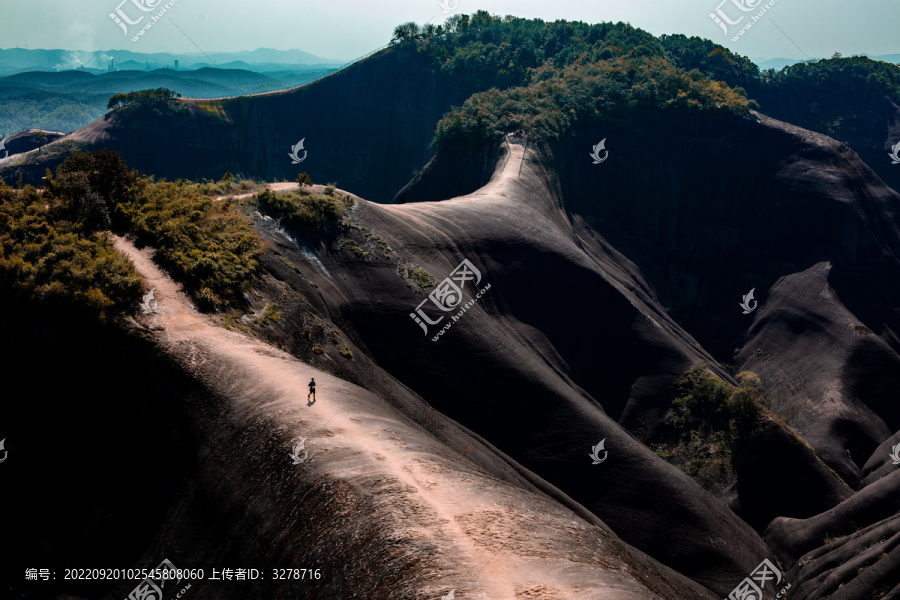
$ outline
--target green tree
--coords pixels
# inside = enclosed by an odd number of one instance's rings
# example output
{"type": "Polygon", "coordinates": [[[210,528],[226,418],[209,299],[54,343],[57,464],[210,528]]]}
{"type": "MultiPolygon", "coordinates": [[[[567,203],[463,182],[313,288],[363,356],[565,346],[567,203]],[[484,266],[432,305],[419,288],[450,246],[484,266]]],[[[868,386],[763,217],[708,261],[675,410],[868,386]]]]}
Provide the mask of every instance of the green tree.
{"type": "Polygon", "coordinates": [[[89,192],[78,202],[77,211],[77,220],[82,223],[88,231],[106,230],[111,226],[111,222],[108,209],[104,200],[100,195],[95,192],[89,192]]]}
{"type": "Polygon", "coordinates": [[[111,109],[135,103],[140,105],[149,106],[157,104],[163,104],[175,98],[180,98],[182,95],[168,88],[157,88],[155,89],[147,89],[123,94],[118,93],[111,97],[107,104],[107,109],[111,109]]]}
{"type": "MultiPolygon", "coordinates": [[[[86,152],[76,153],[68,157],[57,169],[57,178],[47,186],[57,193],[72,200],[76,206],[83,201],[89,193],[95,192],[103,201],[112,224],[119,228],[126,227],[131,218],[126,213],[141,195],[145,185],[136,171],[129,170],[126,164],[115,151],[101,150],[94,154],[86,152]]],[[[92,210],[90,214],[97,213],[92,210]]]]}
{"type": "Polygon", "coordinates": [[[301,188],[305,185],[312,186],[313,182],[309,175],[305,172],[303,172],[298,174],[297,178],[297,182],[301,188]]]}
{"type": "Polygon", "coordinates": [[[41,147],[48,142],[48,138],[46,134],[43,130],[39,130],[31,136],[31,140],[37,147],[39,155],[41,153],[41,147]]]}
{"type": "Polygon", "coordinates": [[[397,26],[394,30],[392,41],[397,41],[404,42],[418,37],[420,33],[420,27],[414,22],[408,22],[397,26]]]}

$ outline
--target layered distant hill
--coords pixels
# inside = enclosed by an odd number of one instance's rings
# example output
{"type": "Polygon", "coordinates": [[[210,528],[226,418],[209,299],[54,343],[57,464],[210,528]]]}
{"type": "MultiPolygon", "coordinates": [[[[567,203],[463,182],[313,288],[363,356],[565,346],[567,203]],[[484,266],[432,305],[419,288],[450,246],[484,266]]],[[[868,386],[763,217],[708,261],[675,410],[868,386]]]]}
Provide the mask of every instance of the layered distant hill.
{"type": "Polygon", "coordinates": [[[193,69],[212,66],[223,68],[244,68],[258,72],[266,71],[311,69],[316,70],[333,68],[348,61],[339,59],[324,58],[299,50],[278,50],[262,48],[251,51],[198,53],[144,53],[122,50],[109,50],[91,51],[52,49],[52,50],[11,48],[0,50],[0,75],[8,75],[28,71],[59,71],[85,69],[95,73],[106,72],[109,67],[118,68],[153,70],[166,67],[173,68],[177,60],[181,69],[193,69]],[[240,66],[228,65],[237,62],[240,66]]]}
{"type": "MultiPolygon", "coordinates": [[[[762,70],[774,69],[779,70],[785,67],[807,61],[787,58],[772,58],[750,57],[762,70]]],[[[896,64],[900,62],[900,54],[891,54],[870,56],[864,53],[852,56],[858,56],[867,57],[877,61],[892,63],[896,64]]],[[[813,58],[812,61],[819,60],[819,58],[813,58]]]]}
{"type": "Polygon", "coordinates": [[[334,71],[343,61],[322,58],[299,50],[284,51],[271,49],[204,55],[158,53],[148,54],[125,51],[106,51],[94,52],[55,50],[0,49],[0,138],[31,128],[68,132],[82,127],[103,116],[108,98],[114,94],[162,87],[172,89],[185,97],[206,98],[243,95],[290,88],[316,79],[334,71]]]}
{"type": "Polygon", "coordinates": [[[0,136],[34,128],[67,132],[78,129],[99,118],[105,113],[108,99],[116,93],[126,93],[144,89],[169,88],[185,97],[210,98],[243,95],[285,89],[304,84],[334,72],[334,69],[316,70],[283,70],[266,73],[231,68],[225,69],[204,67],[194,70],[176,70],[165,68],[150,71],[138,70],[121,70],[105,73],[95,73],[83,71],[43,72],[26,72],[0,78],[0,136]]]}

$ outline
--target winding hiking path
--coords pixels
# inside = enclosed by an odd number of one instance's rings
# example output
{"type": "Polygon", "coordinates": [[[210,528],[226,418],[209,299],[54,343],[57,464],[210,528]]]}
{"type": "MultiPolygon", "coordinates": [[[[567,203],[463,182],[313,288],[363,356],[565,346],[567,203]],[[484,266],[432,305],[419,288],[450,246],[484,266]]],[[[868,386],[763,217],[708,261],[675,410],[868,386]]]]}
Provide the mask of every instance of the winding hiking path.
{"type": "Polygon", "coordinates": [[[113,237],[115,249],[131,259],[158,301],[156,313],[138,317],[152,327],[164,327],[156,333],[159,344],[189,367],[197,378],[234,404],[229,410],[251,417],[265,416],[291,435],[286,437],[282,456],[267,457],[266,468],[278,472],[277,477],[313,477],[313,466],[328,477],[357,482],[357,493],[381,495],[376,505],[389,512],[399,538],[418,540],[407,552],[416,553],[422,542],[439,550],[429,563],[434,566],[436,582],[419,592],[422,597],[440,598],[455,589],[456,598],[514,599],[535,598],[622,599],[658,597],[628,571],[633,567],[619,556],[623,544],[606,532],[583,521],[547,498],[500,482],[454,454],[369,391],[312,368],[288,354],[244,334],[222,328],[198,312],[176,282],[153,263],[151,248],[139,249],[126,238],[113,237]],[[307,437],[306,448],[311,451],[306,464],[291,464],[289,438],[307,437]],[[306,400],[306,386],[311,376],[317,378],[318,400],[310,406],[306,400]],[[365,485],[372,481],[388,481],[394,485],[365,485]]]}

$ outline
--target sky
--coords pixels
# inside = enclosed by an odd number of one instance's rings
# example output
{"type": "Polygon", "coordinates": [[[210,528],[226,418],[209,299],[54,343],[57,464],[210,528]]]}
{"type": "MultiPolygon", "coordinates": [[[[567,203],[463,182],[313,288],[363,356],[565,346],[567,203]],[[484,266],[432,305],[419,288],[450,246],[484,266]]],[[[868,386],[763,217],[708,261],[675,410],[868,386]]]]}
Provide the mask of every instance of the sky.
{"type": "Polygon", "coordinates": [[[350,60],[389,43],[395,25],[408,21],[441,23],[448,15],[486,10],[493,14],[552,20],[563,19],[590,22],[623,21],[656,35],[678,33],[708,38],[738,53],[755,59],[829,57],[834,53],[879,55],[900,53],[900,0],[721,0],[444,0],[452,10],[445,14],[438,0],[137,0],[87,0],[72,2],[57,0],[0,0],[0,48],[32,48],[82,50],[123,50],[182,53],[252,50],[257,48],[298,49],[326,58],[350,60]],[[133,22],[144,16],[137,25],[126,25],[127,33],[109,16],[118,10],[133,22]],[[718,10],[721,16],[741,23],[727,27],[728,34],[709,16],[718,10]],[[135,41],[130,39],[168,4],[172,6],[135,41]],[[736,42],[731,40],[746,23],[752,24],[736,42]],[[755,23],[750,20],[763,9],[767,12],[755,23]],[[152,10],[143,12],[138,5],[152,10]]]}

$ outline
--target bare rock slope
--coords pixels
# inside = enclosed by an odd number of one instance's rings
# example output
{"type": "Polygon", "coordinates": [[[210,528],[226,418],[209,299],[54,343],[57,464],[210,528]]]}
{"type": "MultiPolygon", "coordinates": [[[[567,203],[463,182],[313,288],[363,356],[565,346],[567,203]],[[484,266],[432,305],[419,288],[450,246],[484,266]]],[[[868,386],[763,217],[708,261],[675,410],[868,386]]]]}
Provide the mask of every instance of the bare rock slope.
{"type": "MultiPolygon", "coordinates": [[[[633,165],[599,174],[584,172],[570,156],[578,140],[525,150],[521,141],[510,137],[489,183],[471,193],[444,199],[439,194],[448,171],[467,171],[465,156],[441,154],[397,199],[417,202],[387,206],[358,201],[351,221],[364,235],[360,252],[349,252],[346,246],[303,248],[273,232],[273,252],[300,266],[318,288],[296,287],[317,296],[356,347],[439,409],[593,512],[626,541],[720,594],[726,594],[771,551],[730,507],[761,533],[774,518],[766,537],[786,571],[795,566],[798,554],[824,540],[824,530],[858,530],[854,507],[862,466],[893,429],[897,414],[890,382],[896,376],[898,315],[894,298],[898,270],[897,197],[852,152],[834,141],[760,116],[758,120],[725,123],[736,142],[760,141],[792,151],[775,159],[761,157],[752,164],[755,186],[719,200],[711,222],[734,225],[737,239],[749,239],[766,224],[781,220],[758,257],[735,246],[704,246],[703,186],[691,184],[701,173],[680,173],[687,181],[671,188],[653,182],[668,181],[678,159],[651,167],[661,173],[639,178],[633,165]],[[771,444],[741,468],[732,498],[715,498],[653,454],[630,434],[639,423],[651,430],[663,418],[679,376],[691,363],[716,357],[692,333],[716,349],[735,343],[738,366],[760,372],[775,414],[798,425],[795,430],[772,418],[771,444]],[[438,285],[466,260],[478,270],[481,279],[460,280],[465,312],[443,312],[415,287],[423,272],[438,285]],[[735,325],[735,304],[748,274],[757,278],[761,310],[735,325]],[[815,517],[831,525],[802,536],[780,522],[815,517]],[[587,472],[587,450],[603,438],[611,455],[601,466],[587,472]],[[800,238],[794,233],[812,210],[817,226],[800,238]],[[752,197],[756,203],[754,214],[740,222],[739,210],[752,197]],[[731,259],[747,271],[731,274],[718,267],[731,259]],[[663,309],[669,303],[688,303],[678,312],[663,309]],[[673,193],[672,206],[658,204],[673,193]],[[824,385],[831,399],[820,399],[824,385]]],[[[266,267],[279,278],[291,278],[270,259],[266,267]]],[[[640,138],[625,150],[641,151],[640,138]]]]}
{"type": "MultiPolygon", "coordinates": [[[[309,594],[312,585],[318,597],[347,598],[438,597],[456,588],[456,597],[527,598],[712,598],[708,592],[628,546],[601,523],[577,515],[523,482],[503,482],[445,447],[421,427],[370,392],[323,373],[268,345],[212,324],[194,310],[173,282],[152,263],[149,249],[141,251],[120,237],[116,243],[154,287],[158,308],[147,325],[165,328],[157,334],[159,343],[215,395],[217,402],[188,405],[200,444],[201,468],[185,503],[170,522],[163,542],[191,562],[210,563],[222,558],[229,545],[241,540],[240,557],[266,564],[325,565],[322,581],[285,583],[279,592],[309,594]],[[316,377],[320,398],[308,404],[303,393],[309,377],[316,377]],[[299,465],[288,456],[300,437],[305,439],[299,465]],[[213,532],[228,543],[210,547],[208,535],[213,532]]],[[[229,585],[199,587],[197,597],[231,597],[229,585]]],[[[238,597],[262,597],[277,584],[268,583],[238,597]]]]}

